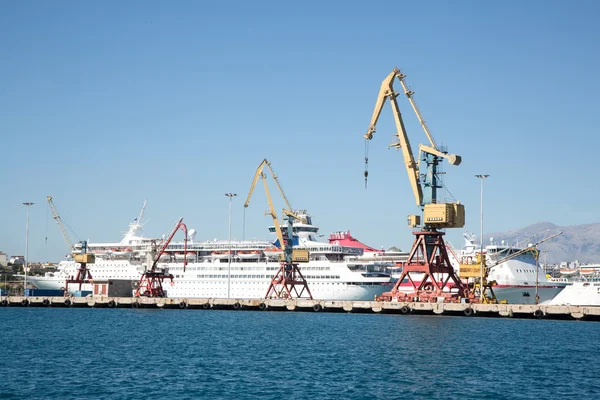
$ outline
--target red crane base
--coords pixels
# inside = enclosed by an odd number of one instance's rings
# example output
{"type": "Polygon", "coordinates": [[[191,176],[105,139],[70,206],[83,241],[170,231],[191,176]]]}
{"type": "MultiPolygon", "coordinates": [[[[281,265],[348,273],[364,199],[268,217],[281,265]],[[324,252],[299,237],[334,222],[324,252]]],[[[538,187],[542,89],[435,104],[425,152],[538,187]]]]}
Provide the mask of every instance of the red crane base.
{"type": "Polygon", "coordinates": [[[92,275],[87,267],[87,263],[81,263],[79,268],[75,277],[71,276],[71,277],[65,280],[65,286],[64,295],[68,297],[68,286],[70,283],[79,284],[79,290],[81,290],[82,284],[87,283],[92,283],[92,275]]]}
{"type": "Polygon", "coordinates": [[[419,231],[414,233],[416,237],[408,258],[403,267],[403,272],[393,288],[390,292],[386,292],[376,298],[377,301],[391,301],[410,302],[414,301],[431,302],[437,302],[441,300],[445,302],[459,302],[463,297],[474,301],[474,297],[456,274],[450,263],[447,250],[443,238],[444,233],[436,231],[419,231]],[[401,286],[406,278],[411,285],[409,287],[401,286]]]}
{"type": "Polygon", "coordinates": [[[136,290],[135,297],[145,296],[148,297],[166,297],[163,288],[162,284],[163,280],[168,278],[173,282],[174,275],[170,274],[168,275],[162,272],[145,272],[140,279],[138,286],[136,290]]]}
{"type": "Polygon", "coordinates": [[[297,264],[287,264],[283,262],[271,281],[265,298],[276,299],[302,298],[306,291],[306,299],[313,299],[306,280],[300,271],[297,264]]]}

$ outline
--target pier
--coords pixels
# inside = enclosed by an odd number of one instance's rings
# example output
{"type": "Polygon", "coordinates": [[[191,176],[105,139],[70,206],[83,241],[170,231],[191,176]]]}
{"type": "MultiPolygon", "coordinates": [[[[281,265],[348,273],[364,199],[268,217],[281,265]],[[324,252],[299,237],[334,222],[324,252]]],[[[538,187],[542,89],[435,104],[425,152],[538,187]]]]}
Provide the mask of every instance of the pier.
{"type": "Polygon", "coordinates": [[[560,306],[516,304],[441,303],[354,301],[339,301],[296,299],[236,299],[194,298],[113,297],[99,296],[75,297],[57,297],[11,296],[9,297],[0,297],[0,306],[5,307],[119,308],[170,309],[187,309],[208,310],[212,309],[229,310],[282,311],[317,312],[365,313],[439,315],[474,317],[492,317],[591,320],[600,321],[600,306],[560,306]]]}

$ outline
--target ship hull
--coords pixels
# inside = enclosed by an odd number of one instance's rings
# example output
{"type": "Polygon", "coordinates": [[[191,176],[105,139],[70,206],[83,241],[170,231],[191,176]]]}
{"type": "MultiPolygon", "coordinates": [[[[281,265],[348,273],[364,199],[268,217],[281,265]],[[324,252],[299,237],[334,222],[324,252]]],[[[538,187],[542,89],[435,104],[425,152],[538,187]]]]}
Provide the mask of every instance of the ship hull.
{"type": "MultiPolygon", "coordinates": [[[[167,279],[162,283],[168,298],[228,298],[249,299],[265,298],[272,276],[279,267],[279,262],[247,262],[231,263],[231,274],[227,263],[189,263],[183,272],[183,263],[160,263],[159,267],[168,269],[174,276],[173,282],[167,279]]],[[[333,263],[314,261],[301,266],[301,270],[307,279],[309,289],[314,299],[325,300],[357,300],[369,301],[391,289],[391,278],[364,278],[360,272],[350,272],[344,263],[333,263]]],[[[135,285],[141,278],[143,270],[142,265],[133,265],[125,261],[118,264],[111,263],[106,265],[96,264],[89,269],[93,280],[124,279],[132,280],[132,293],[135,285]]],[[[39,289],[64,289],[66,276],[73,276],[77,263],[66,265],[63,273],[45,277],[29,277],[27,282],[39,289]]],[[[68,290],[72,295],[80,289],[79,284],[70,284],[68,290]]],[[[93,291],[92,284],[86,283],[81,286],[82,291],[93,291]]],[[[302,297],[309,297],[306,291],[302,297]]]]}

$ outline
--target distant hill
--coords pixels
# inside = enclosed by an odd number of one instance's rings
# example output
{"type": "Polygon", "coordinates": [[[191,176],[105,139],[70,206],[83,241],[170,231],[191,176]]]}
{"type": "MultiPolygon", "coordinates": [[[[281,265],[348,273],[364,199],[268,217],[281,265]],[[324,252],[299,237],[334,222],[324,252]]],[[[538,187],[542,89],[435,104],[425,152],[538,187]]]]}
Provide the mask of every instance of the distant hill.
{"type": "Polygon", "coordinates": [[[562,232],[562,234],[540,245],[539,249],[546,253],[541,254],[540,262],[544,263],[546,259],[549,264],[557,264],[564,261],[573,261],[577,260],[581,263],[600,263],[600,223],[566,226],[561,227],[549,222],[540,222],[518,230],[484,235],[484,240],[489,244],[492,237],[494,243],[499,243],[503,240],[508,244],[515,245],[513,244],[525,245],[529,243],[535,243],[557,232],[562,232]]]}

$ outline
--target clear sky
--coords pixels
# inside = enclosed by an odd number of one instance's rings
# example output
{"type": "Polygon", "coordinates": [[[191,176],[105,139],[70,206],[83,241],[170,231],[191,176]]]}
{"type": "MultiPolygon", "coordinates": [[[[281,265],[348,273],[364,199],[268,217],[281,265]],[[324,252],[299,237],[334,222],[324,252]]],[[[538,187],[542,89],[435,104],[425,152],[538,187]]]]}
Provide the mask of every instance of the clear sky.
{"type": "MultiPolygon", "coordinates": [[[[413,238],[405,216],[417,211],[400,152],[387,149],[395,131],[390,105],[385,107],[369,151],[369,186],[364,188],[364,139],[381,81],[395,67],[402,69],[436,141],[464,158],[461,166],[444,165],[445,183],[453,197],[466,205],[468,231],[480,232],[480,183],[474,174],[490,174],[484,185],[484,232],[501,232],[543,221],[564,225],[600,222],[600,194],[595,163],[598,151],[600,2],[594,1],[305,1],[301,2],[261,1],[114,1],[90,2],[84,1],[0,1],[0,129],[2,141],[0,250],[12,255],[25,253],[26,200],[36,203],[30,209],[29,260],[57,261],[67,252],[65,242],[49,211],[45,196],[50,194],[70,227],[73,240],[118,241],[147,198],[145,236],[161,236],[179,218],[198,231],[197,239],[227,238],[229,202],[224,193],[234,191],[232,237],[242,238],[243,204],[256,168],[264,157],[270,159],[293,206],[308,209],[325,238],[333,231],[350,229],[354,235],[371,246],[410,248],[413,238]]],[[[265,192],[259,185],[245,216],[245,238],[268,239],[265,192]]],[[[398,97],[414,150],[427,141],[405,97],[398,97]]],[[[451,241],[460,246],[462,228],[447,232],[451,241]]],[[[278,209],[283,205],[271,184],[278,209]]]]}

